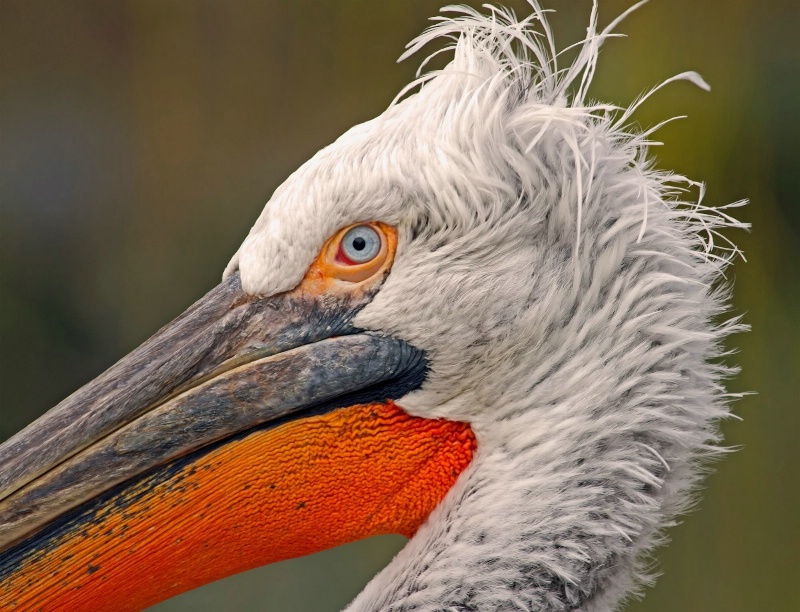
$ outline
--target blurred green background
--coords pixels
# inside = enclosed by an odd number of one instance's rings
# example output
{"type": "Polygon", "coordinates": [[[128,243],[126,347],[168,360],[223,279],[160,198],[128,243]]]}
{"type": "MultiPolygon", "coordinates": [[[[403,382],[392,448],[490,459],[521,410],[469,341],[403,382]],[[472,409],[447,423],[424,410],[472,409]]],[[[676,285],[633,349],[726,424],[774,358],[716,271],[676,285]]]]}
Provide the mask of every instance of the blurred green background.
{"type": "MultiPolygon", "coordinates": [[[[380,113],[413,74],[420,58],[398,65],[394,61],[441,4],[433,0],[42,1],[1,0],[0,17],[0,440],[5,439],[118,359],[213,286],[269,196],[294,168],[345,130],[380,113]]],[[[697,511],[672,530],[673,544],[657,553],[663,576],[643,600],[628,607],[635,611],[716,610],[800,610],[800,481],[797,442],[800,431],[800,205],[800,44],[800,9],[795,0],[656,0],[630,17],[620,29],[630,38],[611,41],[603,51],[593,95],[622,105],[662,79],[688,69],[698,70],[713,86],[710,95],[684,83],[671,86],[647,103],[635,117],[645,127],[676,113],[690,115],[658,133],[667,144],[655,151],[660,165],[708,182],[708,202],[721,204],[748,197],[753,203],[739,214],[754,225],[752,233],[734,235],[749,260],[733,269],[735,308],[754,329],[733,339],[743,371],[732,387],[759,392],[735,404],[736,419],[724,424],[727,442],[742,449],[717,465],[697,511]]],[[[235,576],[156,606],[154,610],[339,610],[404,543],[401,537],[382,537],[235,576]]],[[[591,4],[587,0],[551,0],[560,47],[583,35],[591,4]]],[[[601,19],[604,24],[630,4],[629,0],[601,1],[601,19]]],[[[523,2],[509,2],[523,14],[523,2]]]]}

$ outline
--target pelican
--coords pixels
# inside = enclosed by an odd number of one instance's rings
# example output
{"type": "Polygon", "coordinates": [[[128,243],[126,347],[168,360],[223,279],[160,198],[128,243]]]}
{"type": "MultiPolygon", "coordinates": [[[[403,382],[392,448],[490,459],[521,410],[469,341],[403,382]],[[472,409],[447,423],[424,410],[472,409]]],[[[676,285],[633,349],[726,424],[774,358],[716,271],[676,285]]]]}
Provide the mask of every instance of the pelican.
{"type": "MultiPolygon", "coordinates": [[[[561,65],[545,11],[533,0],[530,15],[522,20],[506,9],[453,7],[408,46],[407,55],[434,41],[447,41],[452,60],[444,69],[419,76],[379,117],[353,128],[298,169],[274,194],[214,289],[138,348],[0,447],[0,607],[4,610],[137,610],[232,573],[382,533],[404,533],[411,541],[349,606],[350,611],[613,610],[649,583],[648,556],[689,502],[708,459],[720,455],[718,422],[730,413],[721,341],[743,325],[725,316],[729,293],[721,277],[738,251],[720,231],[741,226],[727,211],[702,203],[702,184],[656,168],[648,152],[653,131],[633,128],[631,115],[650,93],[623,109],[587,98],[600,47],[634,6],[600,30],[596,3],[572,64],[561,65]]],[[[707,87],[696,73],[683,73],[661,84],[683,79],[707,87]]]]}

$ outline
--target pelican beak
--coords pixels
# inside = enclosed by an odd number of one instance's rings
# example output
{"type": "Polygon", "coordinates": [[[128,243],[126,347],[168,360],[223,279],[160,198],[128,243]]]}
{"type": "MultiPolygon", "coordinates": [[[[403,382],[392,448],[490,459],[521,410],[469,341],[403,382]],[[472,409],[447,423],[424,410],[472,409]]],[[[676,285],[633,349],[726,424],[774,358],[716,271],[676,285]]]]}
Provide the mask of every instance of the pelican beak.
{"type": "Polygon", "coordinates": [[[426,373],[425,354],[403,341],[354,328],[353,318],[372,298],[386,275],[351,292],[314,292],[305,283],[292,292],[264,298],[245,294],[235,273],[148,341],[0,447],[0,609],[137,610],[212,580],[267,563],[312,552],[378,533],[413,533],[471,459],[474,441],[467,425],[409,417],[391,402],[421,385],[426,373]]]}

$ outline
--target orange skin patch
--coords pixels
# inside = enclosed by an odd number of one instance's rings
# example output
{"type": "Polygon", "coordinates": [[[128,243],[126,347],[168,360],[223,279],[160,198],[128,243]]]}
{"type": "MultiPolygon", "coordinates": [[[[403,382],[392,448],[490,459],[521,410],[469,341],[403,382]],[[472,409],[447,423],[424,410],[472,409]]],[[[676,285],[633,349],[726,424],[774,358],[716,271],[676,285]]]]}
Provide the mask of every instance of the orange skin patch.
{"type": "Polygon", "coordinates": [[[302,282],[293,292],[300,295],[316,295],[326,293],[340,293],[357,291],[360,283],[369,280],[368,286],[377,279],[382,280],[389,270],[393,262],[397,246],[397,230],[393,227],[381,222],[368,223],[351,225],[341,229],[328,239],[314,262],[309,268],[302,282]],[[339,257],[341,240],[349,230],[358,225],[367,225],[376,230],[381,237],[381,248],[377,256],[371,261],[360,264],[353,264],[342,262],[339,257]]]}
{"type": "Polygon", "coordinates": [[[21,559],[21,563],[0,584],[0,609],[34,610],[111,611],[139,610],[180,593],[221,578],[262,565],[304,555],[377,534],[397,533],[411,537],[469,464],[477,444],[468,424],[412,417],[390,402],[355,406],[261,430],[223,444],[195,458],[164,467],[107,497],[62,524],[54,535],[21,559]]]}

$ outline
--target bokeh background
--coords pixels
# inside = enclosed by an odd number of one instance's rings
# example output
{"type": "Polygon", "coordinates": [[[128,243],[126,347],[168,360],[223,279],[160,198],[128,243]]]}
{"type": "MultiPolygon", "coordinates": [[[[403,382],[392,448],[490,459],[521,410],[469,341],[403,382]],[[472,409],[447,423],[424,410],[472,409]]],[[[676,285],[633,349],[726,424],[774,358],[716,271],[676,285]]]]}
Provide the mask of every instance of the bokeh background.
{"type": "MultiPolygon", "coordinates": [[[[346,129],[381,112],[413,74],[420,58],[396,65],[396,58],[439,8],[440,0],[286,0],[174,1],[1,0],[0,15],[0,440],[5,439],[118,359],[213,286],[270,194],[298,165],[346,129]]],[[[671,532],[673,544],[657,554],[663,577],[632,610],[800,611],[800,463],[798,459],[800,351],[800,144],[800,11],[795,0],[656,0],[630,17],[620,29],[630,38],[611,41],[603,51],[593,95],[622,105],[663,78],[696,68],[714,87],[710,95],[684,83],[673,85],[648,102],[635,117],[644,127],[678,113],[690,117],[660,130],[659,165],[708,182],[708,202],[721,204],[748,197],[753,203],[739,214],[754,230],[733,235],[749,259],[732,270],[735,308],[754,329],[733,339],[743,371],[733,388],[758,392],[735,404],[736,419],[723,425],[728,443],[741,449],[716,467],[699,508],[671,532]]],[[[381,537],[239,575],[155,606],[154,610],[247,610],[332,611],[342,608],[404,543],[401,537],[381,537]]],[[[551,0],[561,47],[584,33],[590,6],[588,0],[551,0]]],[[[605,23],[629,5],[631,0],[602,0],[601,19],[605,23]]],[[[525,13],[523,2],[508,3],[525,13]]]]}

